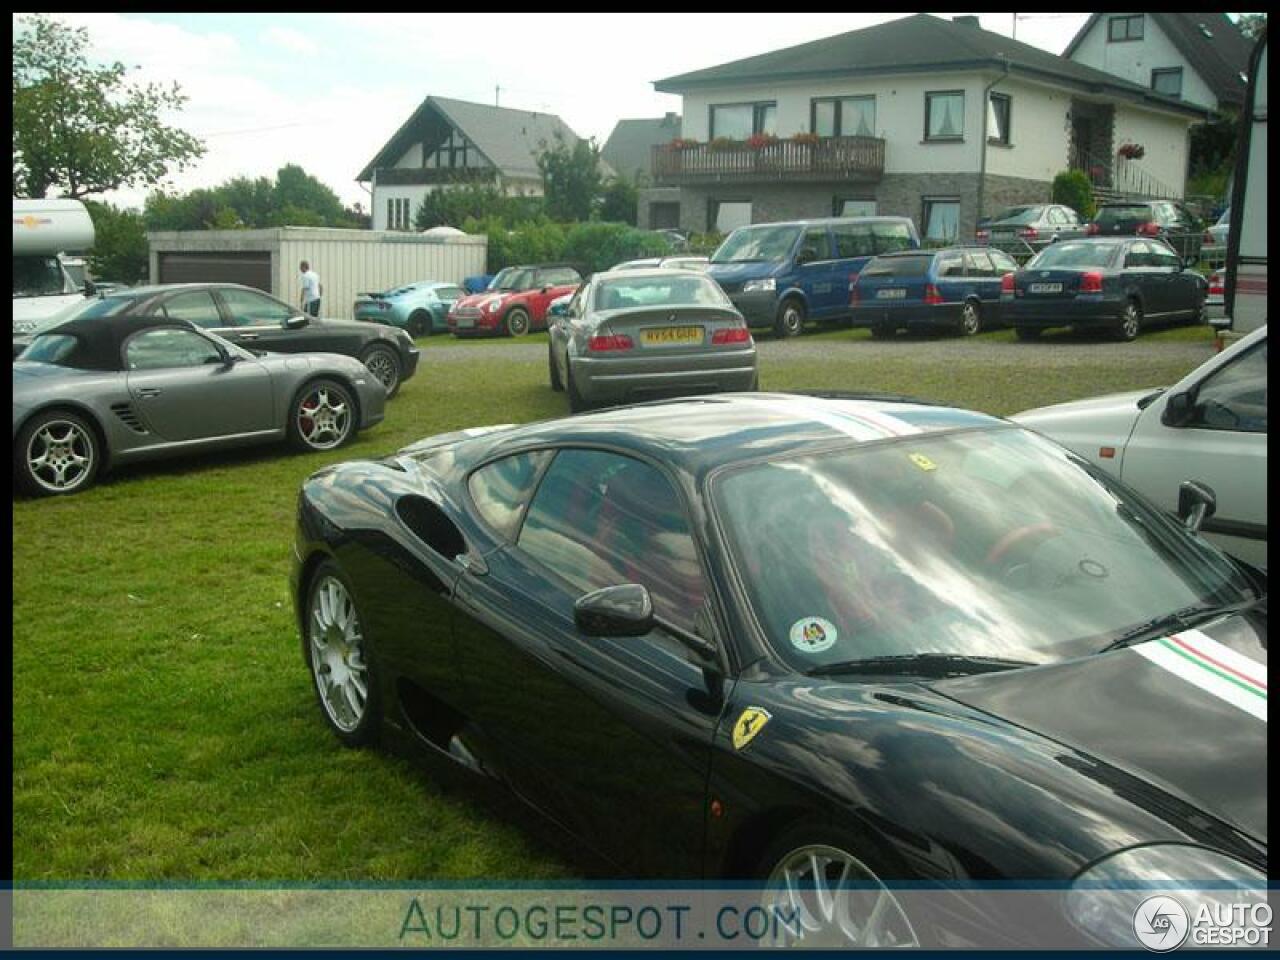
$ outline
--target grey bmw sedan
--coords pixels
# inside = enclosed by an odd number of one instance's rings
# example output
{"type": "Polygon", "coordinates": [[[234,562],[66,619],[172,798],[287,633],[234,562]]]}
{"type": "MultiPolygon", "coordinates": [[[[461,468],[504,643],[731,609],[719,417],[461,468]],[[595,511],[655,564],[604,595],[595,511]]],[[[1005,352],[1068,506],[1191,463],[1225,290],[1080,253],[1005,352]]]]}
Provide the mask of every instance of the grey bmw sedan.
{"type": "Polygon", "coordinates": [[[550,314],[549,373],[552,389],[567,392],[572,412],[606,404],[713,392],[755,390],[759,385],[756,347],[742,315],[714,281],[699,272],[661,268],[598,273],[578,288],[566,306],[550,314]]]}

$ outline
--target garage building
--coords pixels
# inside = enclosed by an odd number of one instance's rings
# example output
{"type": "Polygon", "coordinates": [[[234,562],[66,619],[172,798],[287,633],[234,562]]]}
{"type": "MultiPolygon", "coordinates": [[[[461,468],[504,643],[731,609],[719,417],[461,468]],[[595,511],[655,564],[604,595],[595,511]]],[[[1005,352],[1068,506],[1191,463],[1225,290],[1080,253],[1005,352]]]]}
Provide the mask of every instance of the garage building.
{"type": "Polygon", "coordinates": [[[319,275],[323,286],[323,315],[351,320],[357,294],[384,291],[416,281],[442,281],[460,284],[465,277],[486,273],[487,238],[483,236],[437,236],[402,232],[302,227],[285,227],[255,230],[164,231],[147,233],[150,250],[150,280],[154,283],[206,282],[234,282],[261,289],[297,306],[299,290],[299,263],[305,259],[319,275]]]}

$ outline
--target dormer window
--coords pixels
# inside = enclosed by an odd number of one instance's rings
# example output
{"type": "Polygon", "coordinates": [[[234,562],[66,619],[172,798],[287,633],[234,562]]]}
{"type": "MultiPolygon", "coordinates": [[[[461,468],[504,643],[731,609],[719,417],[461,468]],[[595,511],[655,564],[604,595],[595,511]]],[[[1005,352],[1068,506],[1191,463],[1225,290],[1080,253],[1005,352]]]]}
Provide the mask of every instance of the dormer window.
{"type": "Polygon", "coordinates": [[[1142,41],[1144,34],[1144,14],[1131,14],[1127,15],[1111,16],[1108,21],[1108,42],[1142,41]]]}
{"type": "Polygon", "coordinates": [[[1182,86],[1183,74],[1182,67],[1177,68],[1155,69],[1151,71],[1151,87],[1155,92],[1172,97],[1180,98],[1182,94],[1182,86]]]}

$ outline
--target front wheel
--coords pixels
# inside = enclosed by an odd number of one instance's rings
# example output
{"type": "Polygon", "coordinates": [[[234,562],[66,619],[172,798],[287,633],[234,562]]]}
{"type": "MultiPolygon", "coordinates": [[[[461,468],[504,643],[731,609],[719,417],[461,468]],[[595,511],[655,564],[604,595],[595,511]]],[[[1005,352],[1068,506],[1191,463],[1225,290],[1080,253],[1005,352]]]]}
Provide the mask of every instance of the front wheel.
{"type": "Polygon", "coordinates": [[[319,379],[306,384],[296,397],[290,411],[290,419],[287,430],[290,443],[297,449],[307,452],[325,451],[339,447],[355,435],[357,418],[356,404],[349,389],[333,380],[319,379]]]}
{"type": "Polygon", "coordinates": [[[326,560],[317,568],[308,592],[305,642],[316,696],[329,727],[346,746],[355,747],[373,743],[377,738],[380,708],[376,668],[350,586],[334,561],[326,560]]]}
{"type": "Polygon", "coordinates": [[[401,382],[400,362],[394,349],[385,345],[377,344],[367,349],[362,355],[361,359],[366,368],[382,383],[389,399],[397,393],[401,382]]]}
{"type": "Polygon", "coordinates": [[[797,336],[803,331],[806,315],[805,307],[800,301],[793,297],[784,301],[780,308],[775,321],[775,334],[780,338],[797,336]]]}
{"type": "Polygon", "coordinates": [[[67,411],[50,411],[35,415],[21,430],[15,444],[15,479],[18,486],[28,494],[39,496],[74,494],[91,485],[101,463],[102,451],[94,429],[83,416],[67,411]]]}
{"type": "Polygon", "coordinates": [[[515,337],[522,337],[530,331],[530,321],[529,314],[521,308],[515,308],[509,311],[505,319],[505,329],[508,336],[515,337]]]}
{"type": "Polygon", "coordinates": [[[1132,341],[1136,339],[1140,331],[1142,316],[1142,309],[1135,300],[1130,300],[1126,303],[1115,331],[1116,338],[1122,341],[1132,341]]]}

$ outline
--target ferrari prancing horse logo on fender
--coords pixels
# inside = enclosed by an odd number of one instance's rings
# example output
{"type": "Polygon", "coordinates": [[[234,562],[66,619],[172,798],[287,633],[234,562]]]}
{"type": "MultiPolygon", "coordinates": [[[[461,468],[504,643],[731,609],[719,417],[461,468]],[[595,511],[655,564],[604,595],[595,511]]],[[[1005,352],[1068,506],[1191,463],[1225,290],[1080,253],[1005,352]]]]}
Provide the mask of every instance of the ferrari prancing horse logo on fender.
{"type": "Polygon", "coordinates": [[[741,750],[761,731],[771,718],[770,714],[762,708],[756,707],[748,707],[740,715],[734,725],[732,733],[732,740],[735,750],[741,750]]]}

